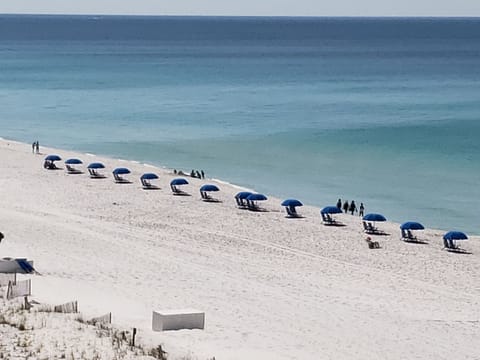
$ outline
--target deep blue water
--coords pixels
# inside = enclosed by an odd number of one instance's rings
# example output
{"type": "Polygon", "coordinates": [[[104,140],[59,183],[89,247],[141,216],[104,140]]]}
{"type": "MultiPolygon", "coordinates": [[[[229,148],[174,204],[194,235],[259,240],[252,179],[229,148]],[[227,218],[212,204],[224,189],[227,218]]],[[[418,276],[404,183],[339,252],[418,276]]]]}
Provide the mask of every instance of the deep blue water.
{"type": "Polygon", "coordinates": [[[477,218],[480,172],[480,19],[281,18],[46,16],[0,16],[0,136],[28,142],[38,139],[41,144],[138,160],[184,170],[204,169],[208,175],[281,197],[297,197],[305,203],[321,206],[333,204],[340,198],[365,202],[367,211],[380,212],[394,221],[419,220],[429,227],[456,229],[478,234],[477,218]]]}

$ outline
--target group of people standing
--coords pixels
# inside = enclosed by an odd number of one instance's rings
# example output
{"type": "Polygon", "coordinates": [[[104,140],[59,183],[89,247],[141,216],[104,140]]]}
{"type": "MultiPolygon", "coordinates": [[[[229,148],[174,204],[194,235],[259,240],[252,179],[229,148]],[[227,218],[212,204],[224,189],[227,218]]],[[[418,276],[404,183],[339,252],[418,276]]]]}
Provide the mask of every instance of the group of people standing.
{"type": "Polygon", "coordinates": [[[40,154],[38,153],[40,153],[39,148],[39,142],[38,140],[32,143],[32,153],[40,154]]]}
{"type": "Polygon", "coordinates": [[[342,200],[338,199],[336,206],[341,210],[343,210],[345,214],[346,213],[350,212],[352,216],[356,212],[358,212],[358,215],[362,217],[364,216],[364,210],[365,212],[364,204],[360,203],[358,210],[354,200],[353,200],[349,203],[346,199],[342,206],[342,200]]]}

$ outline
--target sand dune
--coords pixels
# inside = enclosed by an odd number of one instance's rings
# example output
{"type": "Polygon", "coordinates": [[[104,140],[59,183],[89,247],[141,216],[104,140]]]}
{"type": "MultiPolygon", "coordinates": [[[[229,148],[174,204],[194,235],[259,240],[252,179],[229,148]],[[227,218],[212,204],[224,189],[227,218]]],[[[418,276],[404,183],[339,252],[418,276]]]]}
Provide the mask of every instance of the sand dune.
{"type": "MultiPolygon", "coordinates": [[[[194,358],[239,359],[478,359],[480,352],[480,244],[476,235],[461,244],[470,254],[454,254],[442,250],[442,231],[429,229],[418,233],[427,244],[413,244],[401,242],[398,224],[390,222],[378,224],[390,236],[376,236],[382,249],[368,250],[359,216],[337,215],[346,227],[323,227],[318,208],[307,206],[298,209],[306,218],[287,219],[278,199],[270,198],[265,205],[269,212],[253,212],[237,209],[233,197],[239,188],[211,180],[190,179],[185,189],[193,196],[177,197],[171,194],[169,183],[174,176],[170,171],[136,163],[44,148],[43,153],[56,153],[65,158],[76,156],[87,162],[101,161],[106,164],[107,179],[89,179],[88,174],[68,175],[63,170],[49,171],[42,168],[43,156],[31,154],[30,145],[3,140],[0,144],[0,182],[2,198],[0,205],[0,229],[6,236],[0,247],[0,256],[32,258],[41,276],[33,276],[33,297],[38,301],[56,303],[77,299],[85,316],[95,316],[112,311],[114,323],[124,327],[139,327],[141,340],[152,345],[161,343],[173,359],[188,355],[194,358]],[[158,333],[150,331],[152,309],[197,308],[206,312],[206,330],[186,330],[158,333]],[[199,187],[206,182],[216,183],[222,189],[216,196],[223,202],[209,204],[200,200],[199,187]],[[158,173],[160,191],[142,191],[139,179],[142,172],[158,173]],[[110,172],[117,166],[130,167],[132,184],[115,184],[110,172]]],[[[326,198],[336,201],[337,194],[327,194],[326,198]]]]}

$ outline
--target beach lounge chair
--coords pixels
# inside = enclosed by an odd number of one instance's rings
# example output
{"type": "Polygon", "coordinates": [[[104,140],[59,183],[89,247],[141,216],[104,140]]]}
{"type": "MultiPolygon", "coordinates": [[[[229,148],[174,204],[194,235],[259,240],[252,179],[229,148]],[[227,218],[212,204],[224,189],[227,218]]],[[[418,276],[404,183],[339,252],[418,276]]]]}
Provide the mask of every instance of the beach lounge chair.
{"type": "Polygon", "coordinates": [[[210,195],[209,194],[208,192],[204,191],[200,191],[202,201],[209,202],[221,202],[221,200],[215,198],[210,195]]]}
{"type": "Polygon", "coordinates": [[[418,241],[417,237],[413,235],[413,234],[410,230],[406,229],[408,230],[402,230],[402,240],[408,242],[418,242],[418,241]]]}
{"type": "Polygon", "coordinates": [[[118,174],[115,173],[113,174],[115,183],[123,184],[127,184],[132,182],[118,174]]]}
{"type": "Polygon", "coordinates": [[[158,186],[154,185],[147,179],[141,179],[142,187],[145,190],[156,190],[161,189],[158,186]]]}
{"type": "Polygon", "coordinates": [[[386,233],[373,226],[374,225],[370,222],[366,223],[368,222],[363,221],[363,224],[364,230],[367,234],[378,235],[387,235],[386,233]]]}
{"type": "Polygon", "coordinates": [[[90,178],[95,179],[105,178],[105,176],[99,173],[94,169],[89,168],[88,170],[90,175],[90,178]]]}
{"type": "Polygon", "coordinates": [[[464,252],[464,250],[459,247],[456,243],[455,240],[449,239],[443,239],[444,245],[444,249],[448,250],[446,251],[457,252],[464,252]]]}
{"type": "Polygon", "coordinates": [[[302,217],[301,215],[297,213],[296,208],[293,206],[286,206],[287,217],[292,218],[298,218],[302,217]]]}
{"type": "Polygon", "coordinates": [[[67,174],[81,174],[82,172],[81,170],[77,169],[74,167],[68,164],[65,165],[67,174]]]}
{"type": "Polygon", "coordinates": [[[173,195],[185,196],[189,196],[190,194],[180,189],[178,186],[174,185],[171,185],[170,184],[173,195]]]}

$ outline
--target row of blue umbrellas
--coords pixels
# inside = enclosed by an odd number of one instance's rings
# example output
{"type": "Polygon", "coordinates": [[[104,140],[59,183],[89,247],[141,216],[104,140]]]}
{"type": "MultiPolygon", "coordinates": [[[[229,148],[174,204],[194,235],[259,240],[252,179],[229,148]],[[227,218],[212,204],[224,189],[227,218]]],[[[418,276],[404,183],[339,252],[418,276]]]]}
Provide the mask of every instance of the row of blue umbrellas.
{"type": "MultiPolygon", "coordinates": [[[[243,191],[236,194],[235,197],[238,201],[263,201],[268,200],[266,196],[262,194],[243,191]]],[[[448,231],[443,237],[444,241],[467,240],[468,238],[466,234],[460,231],[448,231]]],[[[401,230],[422,230],[425,228],[421,223],[413,221],[409,221],[400,225],[401,230]]],[[[382,222],[387,220],[383,215],[376,213],[369,213],[362,217],[363,221],[382,222]]],[[[286,199],[280,204],[283,206],[292,209],[303,205],[298,199],[286,199]]],[[[343,212],[336,206],[328,206],[321,209],[321,214],[337,214],[343,212]]],[[[201,192],[212,192],[219,191],[219,189],[216,185],[210,184],[205,184],[200,189],[201,192]]],[[[131,173],[128,168],[121,167],[113,170],[113,175],[125,175],[131,173]]],[[[183,178],[175,178],[170,183],[172,186],[187,185],[188,181],[183,178]]],[[[70,158],[65,161],[65,164],[70,165],[80,165],[84,163],[81,160],[76,158],[70,158]]],[[[87,167],[89,169],[102,169],[106,167],[100,162],[89,163],[87,167]]],[[[153,173],[146,173],[141,176],[141,180],[151,180],[158,179],[157,175],[153,173]]],[[[62,160],[60,156],[53,154],[47,156],[44,160],[52,162],[62,160]]]]}

